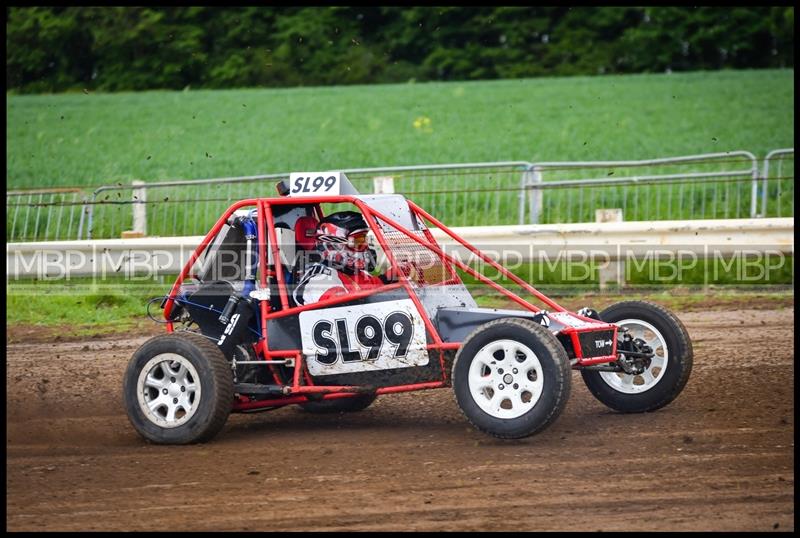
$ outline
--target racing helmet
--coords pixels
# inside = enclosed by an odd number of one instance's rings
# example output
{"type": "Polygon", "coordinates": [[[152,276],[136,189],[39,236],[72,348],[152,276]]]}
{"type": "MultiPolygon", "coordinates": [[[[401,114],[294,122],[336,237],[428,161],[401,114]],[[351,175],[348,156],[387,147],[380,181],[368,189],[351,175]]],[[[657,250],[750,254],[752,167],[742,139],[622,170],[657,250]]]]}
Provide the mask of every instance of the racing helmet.
{"type": "Polygon", "coordinates": [[[320,253],[323,260],[336,269],[349,273],[353,273],[357,270],[371,270],[374,264],[367,240],[368,226],[360,213],[353,211],[341,211],[327,216],[320,220],[316,234],[317,249],[320,253]]]}

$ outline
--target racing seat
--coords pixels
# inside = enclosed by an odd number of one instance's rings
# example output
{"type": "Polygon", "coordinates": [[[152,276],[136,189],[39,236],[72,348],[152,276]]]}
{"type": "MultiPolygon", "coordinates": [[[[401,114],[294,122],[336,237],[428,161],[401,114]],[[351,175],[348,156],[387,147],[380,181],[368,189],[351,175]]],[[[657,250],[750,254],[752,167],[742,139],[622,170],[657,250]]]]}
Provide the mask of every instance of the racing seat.
{"type": "Polygon", "coordinates": [[[316,231],[318,224],[317,219],[313,216],[300,216],[295,223],[295,235],[296,249],[301,250],[311,250],[315,248],[316,240],[316,231]]]}
{"type": "MultiPolygon", "coordinates": [[[[291,286],[293,281],[290,266],[294,257],[294,247],[292,233],[289,225],[283,222],[276,222],[274,228],[280,251],[280,262],[285,286],[291,286]]],[[[270,290],[270,306],[271,310],[280,310],[281,306],[277,276],[271,276],[268,279],[268,286],[270,290]]],[[[268,241],[266,247],[267,265],[267,269],[274,275],[276,270],[275,260],[273,258],[273,253],[268,241]]]]}
{"type": "Polygon", "coordinates": [[[320,260],[319,252],[316,249],[316,233],[318,222],[314,216],[303,216],[298,218],[295,224],[295,261],[292,272],[296,283],[303,274],[308,266],[320,260]]]}
{"type": "MultiPolygon", "coordinates": [[[[321,259],[316,249],[316,240],[317,218],[308,215],[298,217],[294,224],[293,240],[290,246],[294,248],[288,261],[289,266],[284,264],[283,268],[286,279],[289,307],[296,306],[293,296],[296,287],[308,266],[321,259]]],[[[272,291],[272,297],[275,302],[272,309],[280,309],[277,284],[272,291]]],[[[279,226],[290,227],[282,223],[278,223],[275,228],[279,226]]]]}

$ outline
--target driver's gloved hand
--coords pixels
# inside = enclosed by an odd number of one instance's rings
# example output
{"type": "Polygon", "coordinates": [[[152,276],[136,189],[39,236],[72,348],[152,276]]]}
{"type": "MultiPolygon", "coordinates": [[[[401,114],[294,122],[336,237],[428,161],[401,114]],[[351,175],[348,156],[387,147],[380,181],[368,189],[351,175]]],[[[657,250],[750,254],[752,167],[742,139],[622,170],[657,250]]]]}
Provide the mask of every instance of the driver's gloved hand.
{"type": "Polygon", "coordinates": [[[412,263],[407,261],[399,261],[397,269],[393,267],[389,268],[380,278],[387,284],[399,281],[400,279],[401,272],[406,275],[413,282],[417,281],[418,277],[418,272],[412,263]]]}
{"type": "Polygon", "coordinates": [[[390,284],[399,281],[399,273],[393,268],[389,268],[385,273],[379,276],[379,277],[384,284],[390,284]]]}

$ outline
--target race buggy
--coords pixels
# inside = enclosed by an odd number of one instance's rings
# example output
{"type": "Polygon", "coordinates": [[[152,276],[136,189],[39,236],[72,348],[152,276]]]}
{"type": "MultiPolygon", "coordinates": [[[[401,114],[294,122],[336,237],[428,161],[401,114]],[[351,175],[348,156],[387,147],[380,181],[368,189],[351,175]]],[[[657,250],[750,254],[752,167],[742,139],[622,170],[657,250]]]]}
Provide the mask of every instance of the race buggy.
{"type": "Polygon", "coordinates": [[[167,334],[151,338],[134,353],[124,375],[123,390],[127,416],[137,432],[152,443],[184,444],[211,440],[223,427],[231,412],[257,412],[295,404],[312,413],[338,413],[364,410],[383,394],[450,387],[465,418],[477,429],[500,438],[522,438],[539,432],[554,422],[566,406],[571,386],[571,370],[578,369],[592,394],[611,409],[626,413],[654,411],[673,401],[687,383],[693,361],[692,343],[682,323],[664,307],[641,301],[621,301],[598,313],[589,307],[571,313],[470,244],[403,195],[388,194],[360,195],[342,172],[292,174],[277,185],[278,197],[241,200],[228,208],[194,251],[167,295],[150,301],[160,301],[167,334]],[[308,304],[298,304],[292,295],[305,268],[314,263],[317,226],[329,208],[359,210],[369,227],[370,251],[377,267],[394,276],[378,287],[308,304]],[[459,275],[466,274],[506,297],[521,309],[479,308],[459,275]],[[472,256],[472,261],[460,259],[437,242],[429,224],[472,256]],[[519,294],[484,274],[487,267],[515,285],[519,294]],[[524,292],[547,306],[543,310],[519,295],[524,292]]]}

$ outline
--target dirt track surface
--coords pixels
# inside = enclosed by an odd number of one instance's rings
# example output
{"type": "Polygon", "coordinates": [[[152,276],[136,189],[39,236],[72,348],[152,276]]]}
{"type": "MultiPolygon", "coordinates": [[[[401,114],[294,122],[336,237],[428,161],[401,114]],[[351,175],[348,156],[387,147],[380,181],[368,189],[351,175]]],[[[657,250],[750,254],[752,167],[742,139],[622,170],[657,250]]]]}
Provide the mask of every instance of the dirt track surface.
{"type": "Polygon", "coordinates": [[[222,433],[207,445],[164,447],[144,443],[129,425],[121,401],[121,376],[132,353],[147,337],[7,345],[7,530],[588,530],[685,530],[794,531],[794,384],[793,309],[685,313],[680,316],[691,334],[695,351],[694,369],[684,392],[669,406],[650,414],[624,415],[612,412],[591,396],[577,372],[573,372],[572,394],[565,413],[545,432],[520,441],[500,441],[472,429],[460,414],[450,389],[382,396],[370,409],[351,415],[313,416],[292,407],[254,415],[232,415],[222,433]]]}

